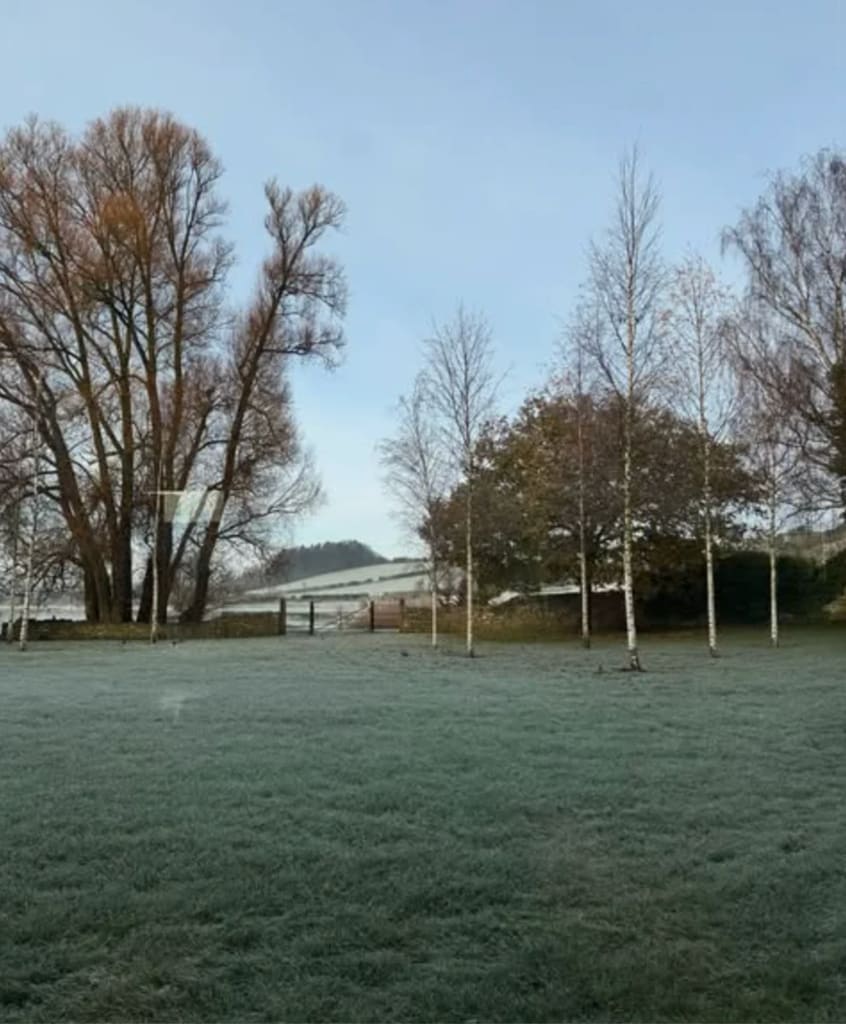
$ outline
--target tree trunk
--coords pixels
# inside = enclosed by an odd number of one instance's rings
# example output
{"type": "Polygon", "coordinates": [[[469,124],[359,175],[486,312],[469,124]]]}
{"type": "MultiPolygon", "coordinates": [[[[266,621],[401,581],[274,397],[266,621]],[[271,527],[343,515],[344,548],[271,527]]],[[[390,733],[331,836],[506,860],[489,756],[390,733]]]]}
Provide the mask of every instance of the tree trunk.
{"type": "Polygon", "coordinates": [[[714,577],[712,523],[711,458],[711,442],[708,424],[706,362],[701,318],[697,316],[696,324],[697,334],[696,362],[697,374],[698,429],[702,446],[702,508],[704,532],[704,551],[706,574],[706,609],[708,649],[711,657],[717,657],[717,636],[714,577]]]}
{"type": "Polygon", "coordinates": [[[577,402],[578,487],[579,566],[580,571],[581,627],[582,646],[588,650],[591,645],[590,602],[590,587],[588,577],[585,513],[585,469],[583,425],[583,405],[581,363],[581,352],[580,354],[577,402]]]}
{"type": "Polygon", "coordinates": [[[16,610],[18,564],[19,550],[19,537],[21,521],[21,497],[15,505],[15,512],[13,524],[12,553],[11,578],[9,604],[9,622],[6,641],[12,644],[14,637],[14,629],[16,610]]]}
{"type": "Polygon", "coordinates": [[[473,568],[472,545],[472,490],[468,479],[467,490],[466,513],[466,652],[468,657],[474,657],[473,634],[473,568]]]}
{"type": "Polygon", "coordinates": [[[704,549],[706,573],[706,604],[708,643],[710,657],[717,657],[717,631],[715,597],[712,522],[712,507],[710,465],[710,444],[704,424],[700,424],[703,429],[703,509],[704,531],[704,549]]]}
{"type": "Polygon", "coordinates": [[[437,592],[437,563],[433,548],[430,553],[431,561],[431,641],[433,648],[437,647],[438,639],[438,631],[437,608],[438,597],[437,592]]]}
{"type": "Polygon", "coordinates": [[[624,467],[623,490],[624,503],[623,528],[623,574],[624,598],[628,657],[629,661],[628,668],[633,671],[641,671],[638,648],[633,586],[632,536],[633,532],[632,513],[632,413],[631,404],[633,400],[631,389],[627,400],[624,448],[624,467]]]}
{"type": "Polygon", "coordinates": [[[136,617],[137,622],[143,624],[149,624],[152,612],[152,559],[148,556],[146,562],[145,569],[140,592],[138,609],[136,617]]]}
{"type": "MultiPolygon", "coordinates": [[[[583,648],[589,649],[591,645],[590,585],[586,553],[584,549],[583,535],[580,539],[581,548],[579,557],[580,567],[580,588],[581,610],[581,635],[583,648]]],[[[583,534],[583,529],[579,531],[583,534]]]]}
{"type": "Polygon", "coordinates": [[[194,589],[190,605],[180,614],[180,622],[197,623],[202,621],[206,609],[211,572],[211,563],[216,545],[219,528],[217,521],[212,520],[208,525],[199,551],[195,568],[195,576],[194,589]]]}
{"type": "Polygon", "coordinates": [[[113,622],[132,622],[132,548],[131,521],[121,520],[115,546],[112,553],[112,605],[111,616],[113,622]]]}
{"type": "Polygon", "coordinates": [[[770,639],[772,647],[778,647],[779,643],[777,568],[777,495],[774,482],[770,493],[769,525],[769,586],[770,608],[770,639]]]}
{"type": "Polygon", "coordinates": [[[710,509],[706,509],[705,522],[705,547],[706,581],[707,620],[709,653],[713,657],[717,657],[717,635],[715,601],[713,546],[711,528],[710,509]]]}
{"type": "Polygon", "coordinates": [[[40,448],[38,432],[34,429],[35,447],[33,457],[32,488],[33,492],[31,526],[31,530],[28,543],[26,569],[24,584],[24,595],[20,629],[19,646],[21,651],[25,651],[27,647],[34,571],[34,561],[38,527],[39,499],[39,462],[40,448]]]}

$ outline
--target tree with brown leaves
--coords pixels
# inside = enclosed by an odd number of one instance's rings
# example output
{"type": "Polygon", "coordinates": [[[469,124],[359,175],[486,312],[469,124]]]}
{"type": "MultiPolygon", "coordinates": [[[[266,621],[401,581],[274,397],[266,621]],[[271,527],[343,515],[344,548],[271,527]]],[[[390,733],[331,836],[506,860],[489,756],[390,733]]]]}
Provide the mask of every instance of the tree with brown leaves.
{"type": "Polygon", "coordinates": [[[318,491],[293,424],[286,374],[291,358],[318,358],[331,363],[343,340],[339,324],[346,303],[343,273],[335,261],[317,251],[327,232],[341,226],[343,205],[319,186],[297,194],[272,182],[267,187],[269,250],[254,295],[241,312],[226,308],[225,291],[233,253],[221,234],[226,208],[217,192],[222,167],[201,135],[162,112],[126,107],[93,122],[77,140],[56,125],[32,120],[8,133],[0,146],[0,352],[15,369],[0,380],[0,403],[25,412],[37,373],[42,374],[44,399],[36,421],[49,467],[45,490],[64,518],[83,579],[87,614],[92,620],[127,621],[133,615],[133,591],[140,582],[139,620],[148,621],[152,612],[154,563],[159,584],[159,614],[163,619],[176,577],[190,569],[195,585],[184,616],[195,620],[204,614],[214,558],[219,546],[260,545],[271,524],[312,504],[318,491]],[[168,517],[156,513],[160,494],[199,490],[211,493],[216,515],[188,523],[177,537],[168,517]]]}

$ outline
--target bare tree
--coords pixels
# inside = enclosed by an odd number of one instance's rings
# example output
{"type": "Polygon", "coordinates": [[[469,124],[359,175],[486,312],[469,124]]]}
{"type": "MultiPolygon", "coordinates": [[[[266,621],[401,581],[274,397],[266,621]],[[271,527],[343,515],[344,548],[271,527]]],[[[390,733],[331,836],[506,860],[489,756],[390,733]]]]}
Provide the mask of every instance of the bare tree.
{"type": "Polygon", "coordinates": [[[438,634],[437,614],[439,597],[438,516],[440,506],[446,496],[449,480],[448,468],[441,436],[435,425],[433,411],[429,406],[424,380],[418,375],[410,396],[399,400],[399,423],[396,435],[381,442],[379,446],[380,459],[386,472],[385,484],[399,503],[403,521],[415,535],[422,535],[426,543],[429,571],[431,606],[431,631],[432,647],[437,646],[438,634]]]}
{"type": "Polygon", "coordinates": [[[197,619],[204,613],[212,562],[218,550],[261,543],[275,517],[290,512],[291,481],[302,477],[287,378],[293,358],[332,358],[341,344],[345,293],[343,274],[335,260],[314,251],[320,237],[343,221],[343,205],[320,186],[296,194],[271,182],[266,187],[271,252],[262,266],[254,298],[239,315],[227,307],[224,297],[233,248],[219,235],[227,208],[216,191],[223,169],[202,137],[167,114],[126,107],[94,122],[75,140],[58,126],[31,120],[0,141],[0,351],[16,372],[0,377],[0,401],[27,413],[37,348],[45,395],[38,411],[46,474],[45,499],[61,513],[83,576],[87,617],[98,621],[126,621],[132,617],[138,552],[150,548],[141,571],[140,621],[150,621],[155,574],[160,595],[158,614],[164,615],[173,581],[192,558],[195,587],[186,615],[197,619]],[[156,491],[217,490],[222,507],[219,521],[193,525],[176,540],[170,521],[156,514],[156,491]]]}
{"type": "Polygon", "coordinates": [[[814,496],[817,508],[843,510],[846,505],[846,154],[824,149],[805,161],[799,172],[774,174],[766,193],[724,235],[724,245],[740,254],[747,270],[747,299],[766,311],[769,320],[766,335],[754,329],[744,332],[739,350],[745,372],[754,376],[773,407],[783,410],[792,431],[787,441],[801,451],[804,459],[815,472],[814,496]]]}
{"type": "Polygon", "coordinates": [[[433,335],[425,341],[426,360],[422,380],[427,399],[436,415],[454,469],[464,485],[465,511],[466,650],[469,657],[474,656],[473,627],[474,562],[473,555],[473,495],[476,472],[476,450],[486,422],[493,413],[497,387],[492,365],[493,355],[491,331],[485,319],[480,314],[472,314],[460,306],[451,322],[435,327],[433,335]]]}
{"type": "Polygon", "coordinates": [[[591,598],[590,559],[588,550],[589,518],[587,504],[588,494],[591,490],[592,450],[594,420],[591,387],[587,372],[587,355],[598,338],[598,310],[595,304],[582,303],[565,329],[564,348],[565,370],[563,384],[572,399],[575,416],[577,496],[578,548],[582,646],[588,650],[591,645],[591,598]]]}
{"type": "Polygon", "coordinates": [[[781,413],[771,405],[766,395],[751,380],[744,396],[744,412],[741,420],[748,458],[751,466],[763,483],[764,503],[764,527],[769,563],[770,640],[773,647],[779,646],[778,578],[779,535],[795,514],[797,477],[801,474],[798,451],[790,442],[789,430],[781,413]]]}
{"type": "Polygon", "coordinates": [[[634,518],[633,461],[638,414],[653,388],[662,365],[664,325],[660,299],[665,282],[659,251],[659,194],[653,176],[641,176],[638,153],[636,148],[623,157],[619,167],[615,215],[603,243],[593,245],[591,252],[592,288],[602,313],[602,327],[591,341],[590,352],[608,385],[620,400],[623,416],[623,516],[622,561],[629,669],[637,671],[641,669],[637,638],[633,578],[633,522],[634,518]]]}
{"type": "Polygon", "coordinates": [[[726,319],[728,312],[728,295],[702,257],[691,255],[674,271],[671,296],[672,362],[671,378],[673,397],[683,413],[697,424],[700,446],[701,495],[700,510],[706,576],[707,642],[711,656],[717,656],[717,629],[714,576],[714,515],[713,466],[715,445],[724,437],[731,421],[734,403],[734,379],[726,349],[726,319]]]}
{"type": "Polygon", "coordinates": [[[773,646],[779,645],[778,584],[777,571],[780,534],[796,515],[808,510],[809,468],[813,477],[813,469],[803,457],[801,448],[796,442],[797,434],[802,429],[795,423],[800,414],[792,404],[779,401],[778,393],[770,387],[767,380],[786,372],[784,363],[790,358],[780,340],[778,321],[767,304],[748,295],[743,302],[737,304],[727,325],[730,356],[737,372],[738,397],[733,420],[734,430],[742,440],[750,470],[761,481],[763,496],[763,528],[769,560],[770,639],[773,646]],[[761,369],[765,364],[768,368],[765,376],[761,369]],[[754,361],[750,359],[750,350],[755,353],[754,361]]]}

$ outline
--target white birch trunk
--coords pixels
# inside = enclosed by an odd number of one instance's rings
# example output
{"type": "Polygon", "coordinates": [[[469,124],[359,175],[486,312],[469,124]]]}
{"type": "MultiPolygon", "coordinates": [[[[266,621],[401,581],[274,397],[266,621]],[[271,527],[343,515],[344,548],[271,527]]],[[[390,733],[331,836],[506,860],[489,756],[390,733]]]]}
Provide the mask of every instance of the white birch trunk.
{"type": "Polygon", "coordinates": [[[706,575],[706,609],[708,649],[712,658],[717,656],[717,636],[714,575],[712,523],[711,460],[711,444],[708,425],[706,363],[703,333],[704,329],[701,314],[697,308],[696,327],[696,349],[698,396],[698,426],[702,448],[702,508],[704,531],[704,551],[706,575]]]}
{"type": "Polygon", "coordinates": [[[771,645],[776,648],[779,644],[778,601],[777,572],[777,499],[776,462],[774,453],[771,458],[771,471],[772,475],[770,492],[769,525],[769,585],[770,607],[770,635],[771,645]]]}
{"type": "MultiPolygon", "coordinates": [[[[157,551],[154,547],[152,567],[152,593],[151,612],[150,635],[150,644],[156,644],[158,637],[158,620],[159,586],[157,560],[157,551]]],[[[158,533],[157,526],[154,532],[158,533]]]]}
{"type": "Polygon", "coordinates": [[[627,334],[627,388],[625,413],[624,462],[623,490],[624,494],[623,539],[623,556],[624,596],[629,669],[635,671],[641,670],[638,648],[633,586],[632,543],[633,526],[632,503],[632,469],[633,423],[635,394],[634,383],[635,323],[630,304],[628,315],[627,334]]]}
{"type": "Polygon", "coordinates": [[[466,649],[468,657],[474,657],[473,634],[473,568],[472,545],[472,491],[468,480],[466,512],[466,638],[466,649]]]}
{"type": "Polygon", "coordinates": [[[627,429],[624,458],[624,492],[623,557],[624,597],[629,669],[636,671],[641,669],[637,644],[637,635],[633,587],[632,550],[631,472],[631,451],[630,428],[627,429]]]}
{"type": "Polygon", "coordinates": [[[437,647],[438,639],[437,596],[437,564],[433,549],[431,555],[431,576],[430,580],[431,592],[431,643],[433,648],[437,647]]]}
{"type": "Polygon", "coordinates": [[[709,654],[713,657],[717,657],[717,635],[715,601],[714,571],[713,548],[711,526],[710,508],[706,506],[705,519],[705,547],[706,581],[707,621],[709,654]]]}
{"type": "Polygon", "coordinates": [[[588,583],[585,516],[584,444],[582,414],[583,416],[580,373],[577,414],[578,476],[579,551],[582,646],[587,649],[591,647],[590,598],[588,583]]]}
{"type": "Polygon", "coordinates": [[[156,490],[156,506],[154,520],[152,554],[152,587],[150,637],[150,643],[155,644],[158,638],[159,597],[160,589],[158,553],[158,548],[162,500],[161,487],[162,471],[160,462],[157,475],[156,490]]]}
{"type": "Polygon", "coordinates": [[[590,597],[587,567],[587,561],[584,549],[580,553],[580,580],[581,602],[581,628],[582,644],[584,648],[589,649],[591,644],[590,603],[590,597]]]}

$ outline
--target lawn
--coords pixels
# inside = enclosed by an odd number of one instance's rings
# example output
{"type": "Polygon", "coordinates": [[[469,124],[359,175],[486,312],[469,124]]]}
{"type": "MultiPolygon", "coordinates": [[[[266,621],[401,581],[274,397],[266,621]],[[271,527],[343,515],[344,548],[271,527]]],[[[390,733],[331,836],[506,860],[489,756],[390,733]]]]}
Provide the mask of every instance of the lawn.
{"type": "Polygon", "coordinates": [[[846,1020],[846,632],[794,632],[773,652],[762,633],[729,636],[722,659],[708,660],[700,640],[651,638],[644,644],[645,675],[622,674],[619,641],[587,653],[572,645],[486,645],[474,661],[428,648],[424,637],[367,635],[146,645],[43,643],[25,653],[0,649],[0,1021],[250,1021],[846,1020]]]}

